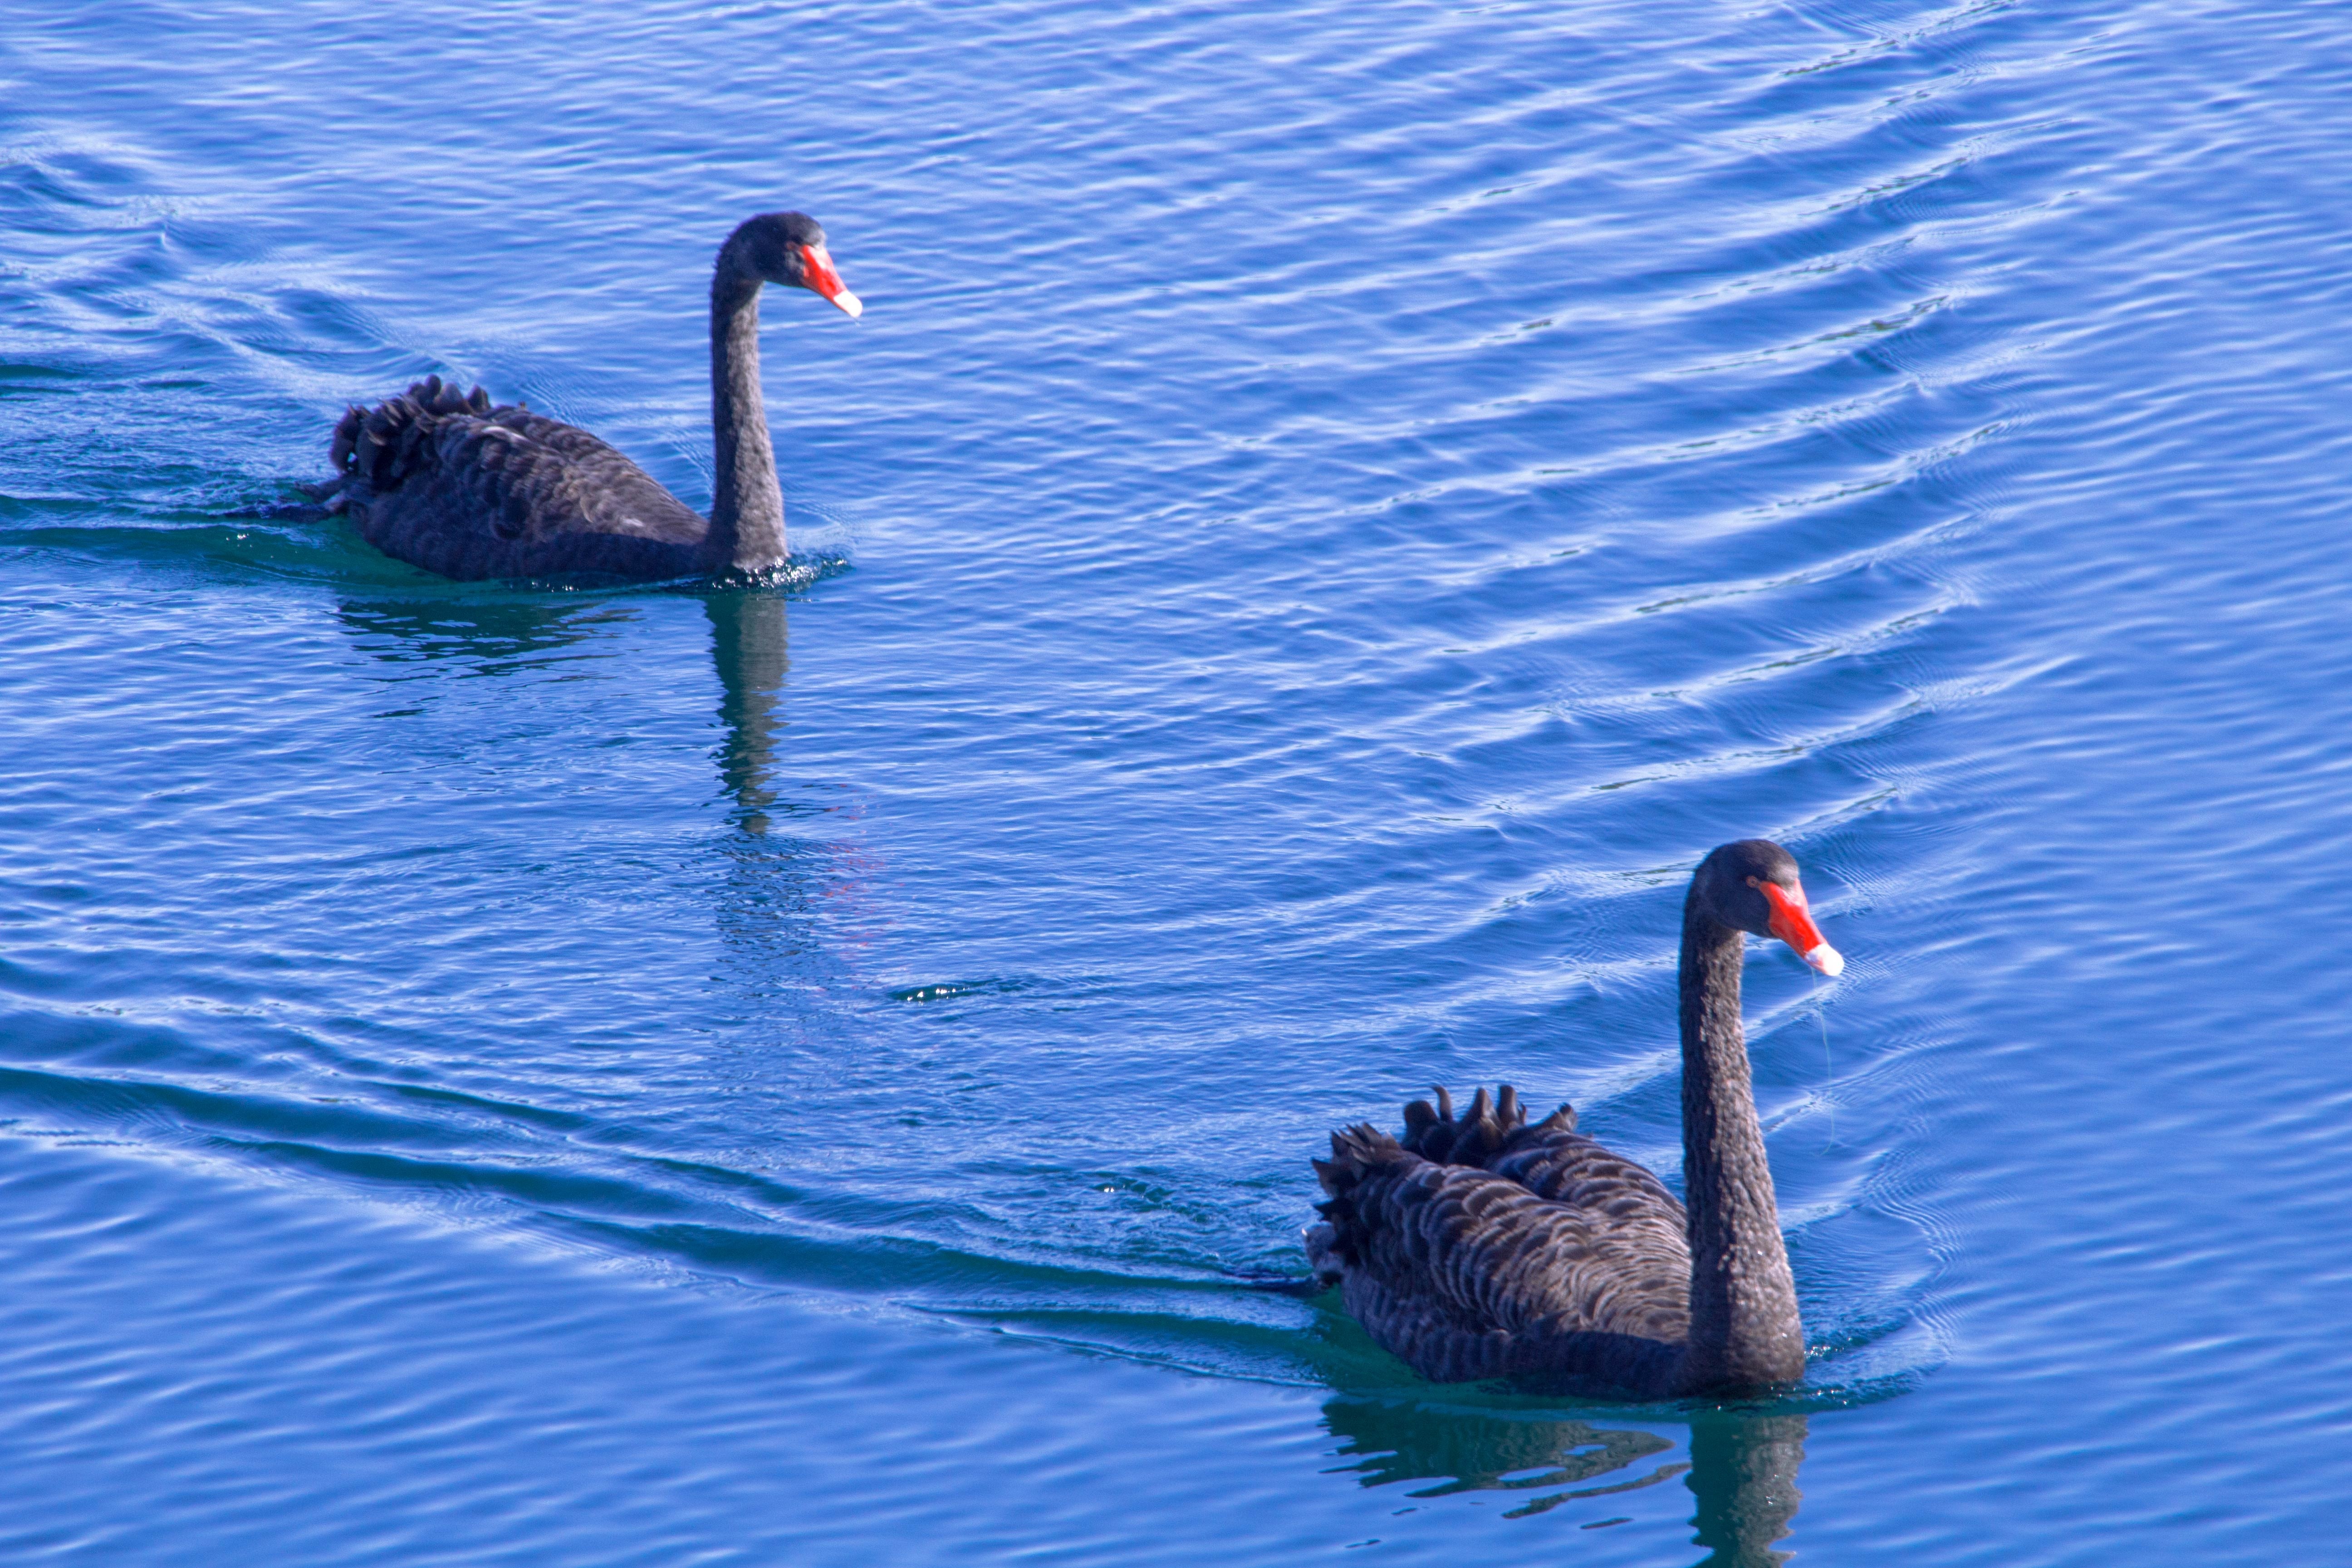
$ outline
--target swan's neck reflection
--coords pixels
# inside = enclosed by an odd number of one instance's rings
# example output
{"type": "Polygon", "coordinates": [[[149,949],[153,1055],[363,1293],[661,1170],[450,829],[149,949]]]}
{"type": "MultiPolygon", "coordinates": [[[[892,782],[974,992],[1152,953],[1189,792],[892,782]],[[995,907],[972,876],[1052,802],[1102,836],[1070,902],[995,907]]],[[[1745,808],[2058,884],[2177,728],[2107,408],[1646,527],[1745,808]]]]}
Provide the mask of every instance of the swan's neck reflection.
{"type": "Polygon", "coordinates": [[[1690,1436],[1691,1469],[1685,1480],[1696,1498],[1696,1542],[1712,1550],[1702,1568],[1774,1568],[1790,1556],[1771,1547],[1788,1535],[1801,1498],[1796,1483],[1809,1426],[1803,1415],[1721,1414],[1694,1418],[1690,1436]]]}
{"type": "Polygon", "coordinates": [[[722,689],[720,717],[727,731],[718,758],[722,784],[735,802],[737,824],[748,834],[765,834],[776,795],[773,780],[776,740],[784,727],[780,700],[789,668],[785,602],[780,595],[756,592],[714,594],[704,600],[713,630],[714,658],[722,689]]]}
{"type": "MultiPolygon", "coordinates": [[[[713,913],[749,1026],[735,1037],[751,1041],[822,1042],[829,1062],[849,1048],[844,1015],[824,1000],[829,988],[854,984],[843,956],[862,940],[856,924],[867,906],[860,887],[868,870],[862,855],[821,826],[841,805],[810,799],[802,763],[785,752],[782,695],[789,668],[785,600],[773,592],[731,591],[705,595],[720,687],[721,738],[714,758],[728,803],[729,831],[712,835],[712,847],[726,870],[713,913]]],[[[778,1058],[761,1043],[752,1047],[772,1067],[778,1058]]]]}

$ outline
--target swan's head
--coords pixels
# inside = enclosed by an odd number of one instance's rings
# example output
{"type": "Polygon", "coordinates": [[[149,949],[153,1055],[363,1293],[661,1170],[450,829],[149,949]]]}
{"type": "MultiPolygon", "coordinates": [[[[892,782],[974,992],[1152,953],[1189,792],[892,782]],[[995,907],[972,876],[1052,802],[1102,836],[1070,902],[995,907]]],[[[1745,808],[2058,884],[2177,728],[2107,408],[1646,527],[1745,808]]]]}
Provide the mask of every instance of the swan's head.
{"type": "Polygon", "coordinates": [[[1819,973],[1834,977],[1843,972],[1843,957],[1823,939],[1811,913],[1795,859],[1781,845],[1764,839],[1748,839],[1720,846],[1703,861],[1694,879],[1693,894],[1703,909],[1721,923],[1741,931],[1782,941],[1819,973]]]}
{"type": "Polygon", "coordinates": [[[855,318],[862,314],[863,303],[843,282],[826,249],[824,230],[815,219],[797,211],[760,215],[740,225],[721,254],[735,253],[746,269],[766,282],[811,289],[855,318]]]}

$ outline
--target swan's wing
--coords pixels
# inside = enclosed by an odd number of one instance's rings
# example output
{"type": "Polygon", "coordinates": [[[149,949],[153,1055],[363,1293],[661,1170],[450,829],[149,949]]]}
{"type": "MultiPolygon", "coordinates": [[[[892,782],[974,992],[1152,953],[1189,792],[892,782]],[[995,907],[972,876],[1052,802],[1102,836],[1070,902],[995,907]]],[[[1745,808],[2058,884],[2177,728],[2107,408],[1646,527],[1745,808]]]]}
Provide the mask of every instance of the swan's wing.
{"type": "Polygon", "coordinates": [[[1662,1248],[1654,1226],[1628,1226],[1619,1215],[1545,1196],[1509,1175],[1474,1166],[1432,1163],[1368,1126],[1333,1134],[1333,1159],[1316,1165],[1330,1200],[1322,1206],[1330,1234],[1318,1237],[1318,1268],[1339,1275],[1346,1304],[1380,1342],[1428,1376],[1444,1381],[1546,1370],[1574,1371],[1580,1365],[1632,1384],[1647,1363],[1670,1353],[1687,1335],[1688,1258],[1678,1233],[1662,1248]]]}
{"type": "Polygon", "coordinates": [[[566,533],[612,533],[691,543],[702,539],[709,525],[626,457],[587,431],[521,408],[499,408],[484,416],[444,419],[436,440],[438,469],[468,491],[474,511],[496,535],[530,545],[566,533]]]}
{"type": "Polygon", "coordinates": [[[609,541],[614,570],[661,569],[664,556],[694,547],[705,535],[708,524],[625,456],[583,430],[516,406],[491,407],[479,388],[465,398],[433,379],[374,408],[350,410],[336,433],[332,458],[349,477],[348,504],[362,533],[388,552],[451,576],[521,575],[542,570],[596,566],[595,552],[578,549],[581,535],[609,541]],[[559,540],[572,543],[560,559],[550,552],[559,540]]]}
{"type": "Polygon", "coordinates": [[[1689,1266],[1685,1208],[1648,1169],[1570,1130],[1536,1127],[1512,1137],[1501,1151],[1486,1158],[1484,1169],[1521,1185],[1538,1197],[1575,1209],[1598,1231],[1617,1237],[1619,1247],[1653,1257],[1660,1268],[1671,1270],[1686,1282],[1689,1266]]]}
{"type": "Polygon", "coordinates": [[[1437,1107],[1418,1100],[1405,1107],[1402,1146],[1435,1163],[1474,1166],[1512,1179],[1540,1197],[1574,1207],[1621,1252],[1650,1258],[1656,1272],[1687,1280],[1686,1218],[1683,1206],[1650,1171],[1578,1133],[1575,1110],[1566,1103],[1533,1125],[1511,1084],[1503,1084],[1491,1102],[1483,1086],[1459,1118],[1448,1092],[1439,1088],[1437,1107]]]}

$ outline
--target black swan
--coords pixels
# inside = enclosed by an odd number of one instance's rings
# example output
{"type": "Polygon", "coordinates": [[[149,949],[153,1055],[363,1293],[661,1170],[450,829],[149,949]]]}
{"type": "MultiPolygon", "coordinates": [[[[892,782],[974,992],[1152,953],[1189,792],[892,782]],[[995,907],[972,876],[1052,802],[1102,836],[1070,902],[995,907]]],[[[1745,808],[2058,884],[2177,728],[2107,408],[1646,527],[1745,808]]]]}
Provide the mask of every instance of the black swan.
{"type": "Polygon", "coordinates": [[[339,476],[318,493],[385,553],[451,578],[476,579],[587,572],[641,578],[759,572],[785,561],[784,512],[761,396],[758,340],[758,294],[766,281],[809,289],[856,318],[863,305],[841,282],[816,220],[798,212],[755,216],[736,228],[718,253],[711,287],[712,416],[716,464],[712,514],[707,521],[622,454],[585,431],[517,405],[493,406],[481,387],[464,396],[435,376],[372,409],[352,407],[335,429],[330,456],[339,476]]]}
{"type": "Polygon", "coordinates": [[[1844,965],[1811,921],[1794,858],[1777,844],[1755,838],[1718,847],[1697,868],[1685,900],[1679,969],[1686,1211],[1652,1173],[1577,1133],[1569,1106],[1531,1125],[1509,1085],[1491,1106],[1484,1088],[1458,1120],[1447,1093],[1406,1106],[1402,1142],[1364,1124],[1332,1135],[1332,1160],[1313,1163],[1328,1199],[1306,1244],[1319,1281],[1340,1286],[1344,1303],[1381,1344],[1434,1382],[1504,1377],[1575,1392],[1650,1398],[1766,1388],[1798,1379],[1805,1364],[1804,1341],[1750,1080],[1740,1014],[1743,932],[1777,937],[1829,976],[1844,965]]]}

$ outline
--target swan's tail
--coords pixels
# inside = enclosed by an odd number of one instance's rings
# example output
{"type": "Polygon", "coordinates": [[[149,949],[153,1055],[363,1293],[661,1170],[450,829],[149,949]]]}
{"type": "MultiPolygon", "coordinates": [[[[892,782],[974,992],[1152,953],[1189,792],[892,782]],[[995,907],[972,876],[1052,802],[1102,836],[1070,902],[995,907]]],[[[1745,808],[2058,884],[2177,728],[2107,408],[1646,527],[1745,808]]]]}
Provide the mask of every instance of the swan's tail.
{"type": "Polygon", "coordinates": [[[489,395],[478,384],[469,395],[459,394],[454,384],[445,384],[437,374],[414,384],[404,393],[372,408],[352,405],[337,426],[331,442],[331,461],[343,484],[361,479],[378,493],[396,489],[404,478],[432,465],[437,425],[445,417],[462,416],[483,416],[493,412],[489,395]]]}
{"type": "Polygon", "coordinates": [[[1402,1146],[1432,1163],[1484,1166],[1496,1155],[1526,1140],[1525,1134],[1574,1131],[1577,1116],[1572,1107],[1564,1103],[1546,1118],[1530,1125],[1525,1106],[1511,1085],[1503,1084],[1491,1104],[1486,1089],[1478,1088],[1468,1109],[1457,1119],[1451,1096],[1443,1086],[1436,1086],[1437,1105],[1418,1099],[1404,1107],[1405,1132],[1402,1146]]]}
{"type": "Polygon", "coordinates": [[[1365,1123],[1331,1133],[1332,1158],[1312,1162],[1328,1200],[1318,1206],[1325,1223],[1308,1228],[1305,1243],[1318,1281],[1336,1284],[1346,1268],[1359,1265],[1376,1235],[1400,1226],[1399,1204],[1411,1207],[1415,1200],[1403,1190],[1414,1184],[1382,1179],[1402,1176],[1423,1164],[1486,1166],[1489,1160],[1555,1133],[1573,1131],[1574,1109],[1564,1104],[1541,1121],[1530,1124],[1514,1089],[1505,1084],[1492,1101],[1482,1087],[1459,1118],[1447,1089],[1436,1087],[1437,1106],[1417,1100],[1405,1108],[1406,1134],[1401,1140],[1365,1123]]]}
{"type": "Polygon", "coordinates": [[[1331,1133],[1332,1159],[1311,1162],[1328,1200],[1317,1207],[1326,1223],[1308,1228],[1306,1247],[1318,1279],[1327,1284],[1338,1282],[1345,1268],[1360,1262],[1375,1216],[1364,1212],[1358,1200],[1358,1189],[1373,1177],[1421,1161],[1394,1139],[1366,1123],[1331,1133]]]}

